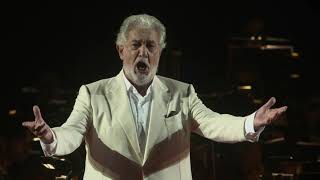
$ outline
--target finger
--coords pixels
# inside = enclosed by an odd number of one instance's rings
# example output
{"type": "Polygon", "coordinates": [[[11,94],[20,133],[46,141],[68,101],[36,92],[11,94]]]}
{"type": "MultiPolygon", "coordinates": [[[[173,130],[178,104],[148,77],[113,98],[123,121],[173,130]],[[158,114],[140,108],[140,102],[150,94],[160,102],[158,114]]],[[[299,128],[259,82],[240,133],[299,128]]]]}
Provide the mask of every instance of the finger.
{"type": "Polygon", "coordinates": [[[264,107],[268,109],[269,109],[276,103],[276,99],[273,97],[271,97],[265,105],[264,103],[264,107]]]}
{"type": "Polygon", "coordinates": [[[287,106],[283,106],[283,107],[272,109],[271,109],[270,113],[271,111],[271,114],[277,113],[276,114],[280,115],[286,111],[287,110],[287,106]]]}
{"type": "Polygon", "coordinates": [[[23,122],[22,125],[27,128],[28,128],[29,131],[36,136],[37,136],[35,130],[34,132],[35,122],[33,121],[31,122],[23,122]]]}
{"type": "Polygon", "coordinates": [[[35,125],[35,122],[33,121],[25,121],[27,122],[23,122],[22,124],[25,128],[26,127],[30,129],[33,129],[35,125]]]}
{"type": "Polygon", "coordinates": [[[281,107],[277,109],[278,113],[280,113],[280,114],[286,111],[287,110],[287,106],[282,106],[284,107],[281,107]]]}
{"type": "Polygon", "coordinates": [[[267,124],[270,124],[278,120],[279,119],[279,115],[280,114],[276,113],[271,116],[273,117],[271,117],[267,120],[267,124]]]}
{"type": "Polygon", "coordinates": [[[33,110],[36,122],[37,121],[38,121],[42,119],[40,108],[36,105],[34,107],[33,105],[33,110]]]}
{"type": "Polygon", "coordinates": [[[35,131],[39,131],[45,126],[45,122],[44,124],[43,120],[41,124],[36,124],[34,128],[35,131]]]}
{"type": "Polygon", "coordinates": [[[47,131],[47,128],[42,128],[41,130],[37,132],[38,136],[41,137],[45,135],[47,131]]]}
{"type": "Polygon", "coordinates": [[[280,115],[280,113],[279,112],[275,112],[273,116],[271,121],[273,122],[274,121],[278,120],[278,119],[280,115]]]}
{"type": "Polygon", "coordinates": [[[275,109],[272,109],[269,113],[269,117],[267,121],[268,124],[272,123],[274,121],[278,120],[279,118],[282,114],[287,108],[286,106],[283,107],[275,109]]]}

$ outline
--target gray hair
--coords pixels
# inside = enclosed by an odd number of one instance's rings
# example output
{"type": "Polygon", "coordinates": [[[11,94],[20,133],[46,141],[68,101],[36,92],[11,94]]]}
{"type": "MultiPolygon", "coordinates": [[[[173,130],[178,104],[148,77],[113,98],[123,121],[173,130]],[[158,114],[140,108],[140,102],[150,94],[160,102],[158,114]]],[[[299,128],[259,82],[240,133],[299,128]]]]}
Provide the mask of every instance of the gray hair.
{"type": "Polygon", "coordinates": [[[158,19],[153,16],[152,16],[145,14],[141,14],[137,15],[132,15],[126,18],[121,25],[119,33],[117,35],[116,45],[123,45],[127,40],[128,32],[133,29],[131,28],[137,27],[141,27],[151,29],[151,28],[157,30],[160,36],[160,45],[161,49],[165,48],[166,44],[165,40],[166,38],[166,30],[164,26],[158,19]]]}

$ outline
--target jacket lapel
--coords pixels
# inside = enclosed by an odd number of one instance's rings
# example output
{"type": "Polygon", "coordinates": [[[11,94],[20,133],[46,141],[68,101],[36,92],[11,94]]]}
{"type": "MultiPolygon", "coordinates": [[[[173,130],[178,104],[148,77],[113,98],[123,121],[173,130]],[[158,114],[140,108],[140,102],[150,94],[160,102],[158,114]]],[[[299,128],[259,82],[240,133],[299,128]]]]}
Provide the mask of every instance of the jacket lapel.
{"type": "Polygon", "coordinates": [[[118,120],[124,131],[134,151],[136,158],[140,161],[138,162],[142,163],[142,158],[139,154],[140,150],[136,128],[132,112],[131,107],[124,82],[122,78],[123,74],[122,70],[115,78],[114,80],[115,82],[110,83],[110,88],[107,92],[106,96],[110,103],[110,106],[112,114],[112,119],[114,119],[118,120]]]}
{"type": "Polygon", "coordinates": [[[155,76],[152,89],[152,103],[150,109],[149,125],[146,142],[145,152],[143,157],[141,157],[140,149],[138,139],[136,128],[131,108],[124,81],[122,80],[123,72],[121,71],[108,86],[106,97],[110,103],[110,106],[112,114],[112,119],[118,120],[122,127],[134,151],[136,159],[142,164],[146,161],[153,147],[157,144],[162,140],[167,137],[166,126],[164,120],[166,116],[170,115],[170,113],[176,111],[174,103],[178,103],[171,101],[172,96],[168,88],[161,82],[157,76],[155,76]]]}
{"type": "Polygon", "coordinates": [[[159,141],[160,136],[167,136],[166,131],[163,131],[164,127],[165,129],[165,124],[164,119],[168,112],[168,105],[170,101],[171,97],[171,95],[168,88],[155,76],[153,85],[152,98],[152,103],[150,113],[149,126],[148,130],[146,146],[145,151],[143,163],[146,161],[149,154],[152,149],[159,141]]]}

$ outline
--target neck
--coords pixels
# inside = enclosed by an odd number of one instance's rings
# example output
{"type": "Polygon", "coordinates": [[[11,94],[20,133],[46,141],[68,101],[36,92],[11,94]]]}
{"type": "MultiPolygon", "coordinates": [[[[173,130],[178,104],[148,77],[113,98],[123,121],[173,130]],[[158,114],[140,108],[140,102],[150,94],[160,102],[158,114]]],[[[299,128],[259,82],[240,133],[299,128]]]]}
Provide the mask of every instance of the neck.
{"type": "Polygon", "coordinates": [[[137,90],[138,92],[141,96],[145,96],[150,85],[151,85],[152,81],[148,83],[145,85],[138,85],[134,83],[129,80],[132,84],[137,90]]]}

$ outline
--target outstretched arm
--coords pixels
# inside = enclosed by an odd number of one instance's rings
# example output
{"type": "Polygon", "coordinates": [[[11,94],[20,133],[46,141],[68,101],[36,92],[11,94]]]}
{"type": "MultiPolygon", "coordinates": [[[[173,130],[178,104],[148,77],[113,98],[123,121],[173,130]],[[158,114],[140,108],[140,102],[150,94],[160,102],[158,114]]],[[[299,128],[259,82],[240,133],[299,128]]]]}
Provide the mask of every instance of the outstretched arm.
{"type": "Polygon", "coordinates": [[[23,126],[27,127],[34,135],[40,138],[41,145],[46,155],[65,155],[70,153],[80,146],[84,138],[84,135],[87,131],[89,127],[88,123],[91,119],[90,97],[88,90],[86,86],[82,86],[79,91],[73,110],[65,123],[59,127],[51,128],[46,124],[41,115],[40,110],[38,106],[34,106],[33,110],[35,115],[35,120],[31,122],[23,122],[23,126]]]}

